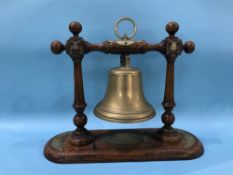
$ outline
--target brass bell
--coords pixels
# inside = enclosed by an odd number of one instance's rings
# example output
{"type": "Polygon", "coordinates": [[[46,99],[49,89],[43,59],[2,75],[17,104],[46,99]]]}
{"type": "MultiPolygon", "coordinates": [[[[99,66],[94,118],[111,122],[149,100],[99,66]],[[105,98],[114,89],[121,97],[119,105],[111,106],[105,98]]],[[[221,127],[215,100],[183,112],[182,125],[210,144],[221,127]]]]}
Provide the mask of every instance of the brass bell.
{"type": "Polygon", "coordinates": [[[140,70],[129,66],[130,60],[128,55],[121,55],[121,67],[112,68],[109,72],[108,83],[107,88],[104,99],[99,103],[98,103],[94,109],[94,112],[96,116],[102,119],[109,121],[123,123],[130,123],[143,121],[151,119],[155,115],[155,111],[151,105],[147,101],[144,96],[141,79],[141,74],[140,70]]]}

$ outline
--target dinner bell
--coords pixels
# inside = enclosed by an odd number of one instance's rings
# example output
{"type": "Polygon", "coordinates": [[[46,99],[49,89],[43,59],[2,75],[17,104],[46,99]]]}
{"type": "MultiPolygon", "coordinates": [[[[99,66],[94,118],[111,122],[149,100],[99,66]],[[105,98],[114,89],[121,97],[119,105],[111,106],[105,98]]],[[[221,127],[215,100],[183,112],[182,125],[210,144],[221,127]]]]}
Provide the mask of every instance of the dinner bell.
{"type": "MultiPolygon", "coordinates": [[[[130,123],[143,121],[151,119],[155,115],[155,111],[153,107],[148,103],[144,96],[141,77],[141,73],[139,69],[130,66],[130,60],[129,55],[121,54],[121,66],[119,67],[113,68],[109,71],[107,89],[103,100],[98,103],[94,109],[94,112],[96,116],[102,119],[109,121],[123,123],[130,123]]],[[[115,41],[120,45],[125,45],[135,43],[132,39],[135,35],[137,30],[135,22],[130,18],[124,17],[120,19],[115,23],[114,29],[116,36],[121,40],[115,41]],[[128,37],[126,33],[122,38],[118,31],[118,26],[121,21],[126,21],[130,22],[133,26],[133,33],[128,37]]]]}
{"type": "Polygon", "coordinates": [[[151,119],[155,115],[155,111],[151,105],[147,101],[144,96],[143,90],[140,70],[136,68],[130,67],[130,61],[129,56],[121,56],[121,67],[112,68],[109,72],[107,89],[104,98],[101,102],[97,104],[94,110],[95,115],[100,118],[109,121],[123,123],[130,123],[143,121],[151,119]]]}

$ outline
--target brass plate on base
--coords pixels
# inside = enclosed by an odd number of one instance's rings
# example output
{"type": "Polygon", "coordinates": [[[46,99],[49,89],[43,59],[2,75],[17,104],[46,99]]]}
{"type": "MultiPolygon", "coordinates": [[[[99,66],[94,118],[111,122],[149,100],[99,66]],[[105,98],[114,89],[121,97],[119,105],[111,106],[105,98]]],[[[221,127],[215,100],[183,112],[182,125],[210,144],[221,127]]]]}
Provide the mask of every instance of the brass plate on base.
{"type": "Polygon", "coordinates": [[[70,136],[72,132],[71,131],[59,134],[51,139],[46,145],[44,151],[45,157],[49,160],[56,163],[87,163],[110,162],[125,162],[148,161],[173,160],[185,160],[194,159],[202,155],[204,151],[201,143],[196,137],[189,133],[185,131],[181,130],[177,130],[182,136],[181,141],[174,143],[164,143],[156,139],[156,131],[159,129],[119,129],[115,130],[94,130],[90,131],[95,137],[95,144],[90,144],[83,146],[76,147],[72,145],[67,141],[70,136]]]}

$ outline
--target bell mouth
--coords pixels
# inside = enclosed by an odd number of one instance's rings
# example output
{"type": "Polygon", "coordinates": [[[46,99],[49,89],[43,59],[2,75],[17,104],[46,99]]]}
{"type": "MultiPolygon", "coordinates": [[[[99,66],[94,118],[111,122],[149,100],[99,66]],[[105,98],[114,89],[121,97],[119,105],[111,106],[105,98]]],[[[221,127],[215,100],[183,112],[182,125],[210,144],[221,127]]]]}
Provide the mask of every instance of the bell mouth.
{"type": "Polygon", "coordinates": [[[132,123],[143,122],[152,119],[156,114],[155,109],[154,111],[153,107],[148,104],[148,109],[135,113],[115,113],[112,111],[105,109],[101,108],[101,102],[98,104],[97,104],[94,110],[94,113],[97,117],[106,121],[118,123],[132,123]]]}

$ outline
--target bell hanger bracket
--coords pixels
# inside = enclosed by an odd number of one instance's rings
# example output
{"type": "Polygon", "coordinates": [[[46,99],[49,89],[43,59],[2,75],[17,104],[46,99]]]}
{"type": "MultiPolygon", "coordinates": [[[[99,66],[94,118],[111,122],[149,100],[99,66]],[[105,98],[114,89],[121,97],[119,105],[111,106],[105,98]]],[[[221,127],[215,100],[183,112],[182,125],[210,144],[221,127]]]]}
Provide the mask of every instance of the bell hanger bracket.
{"type": "Polygon", "coordinates": [[[137,31],[135,22],[131,18],[123,17],[116,22],[114,30],[119,40],[113,41],[107,40],[102,43],[94,44],[87,41],[80,37],[80,33],[82,30],[82,25],[78,22],[71,22],[69,26],[69,31],[73,34],[64,45],[59,41],[53,41],[50,46],[51,50],[54,54],[59,54],[65,51],[72,59],[74,66],[74,102],[73,107],[76,112],[73,121],[76,127],[76,130],[62,133],[50,139],[45,146],[44,153],[46,158],[51,161],[58,163],[79,163],[102,162],[148,161],[165,160],[184,160],[197,158],[203,154],[204,150],[202,145],[198,138],[186,131],[179,129],[173,128],[172,125],[175,121],[175,117],[172,111],[175,106],[174,93],[174,64],[176,59],[183,51],[187,53],[191,53],[195,50],[195,45],[192,41],[188,41],[183,44],[182,40],[175,35],[179,29],[179,25],[175,22],[169,22],[166,26],[166,30],[168,35],[165,39],[158,43],[149,43],[145,41],[137,41],[132,39],[137,31]],[[162,104],[165,111],[162,115],[163,126],[159,128],[129,129],[101,130],[88,130],[85,126],[87,123],[88,119],[84,112],[87,104],[86,105],[84,94],[82,70],[82,61],[85,55],[95,51],[107,54],[120,54],[123,61],[127,55],[134,54],[144,54],[148,52],[160,52],[167,61],[164,97],[162,104]],[[126,20],[131,22],[134,28],[132,34],[128,36],[127,35],[121,36],[118,32],[118,27],[119,23],[126,20]]]}

